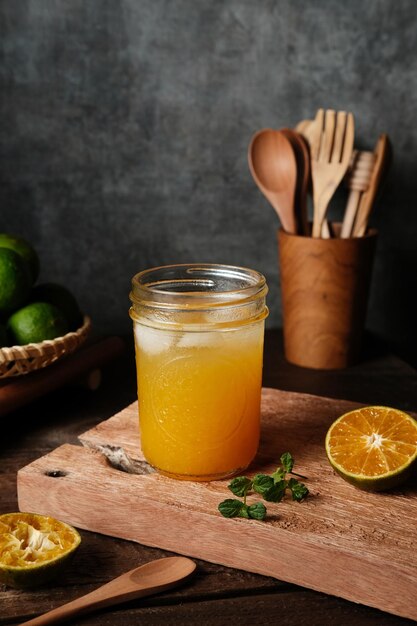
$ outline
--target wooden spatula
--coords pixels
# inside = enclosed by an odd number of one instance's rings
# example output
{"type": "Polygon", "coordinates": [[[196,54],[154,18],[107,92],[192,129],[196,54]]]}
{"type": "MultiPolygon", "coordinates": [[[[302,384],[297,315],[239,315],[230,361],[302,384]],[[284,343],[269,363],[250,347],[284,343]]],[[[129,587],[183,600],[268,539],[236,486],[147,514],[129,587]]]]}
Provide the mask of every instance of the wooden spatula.
{"type": "Polygon", "coordinates": [[[375,161],[370,180],[368,190],[362,194],[356,218],[353,229],[353,236],[358,237],[365,235],[370,215],[374,205],[375,199],[382,182],[386,175],[392,158],[392,146],[386,133],[380,135],[374,151],[375,157],[375,161]]]}
{"type": "MultiPolygon", "coordinates": [[[[306,144],[309,159],[310,161],[309,146],[309,130],[314,121],[315,120],[306,119],[300,121],[295,128],[295,132],[299,134],[304,140],[306,144]]],[[[326,219],[323,222],[321,233],[321,238],[330,238],[331,234],[329,225],[326,219]]],[[[309,162],[309,170],[308,191],[311,191],[311,167],[309,162]]],[[[308,234],[310,234],[310,227],[308,227],[308,234]]]]}

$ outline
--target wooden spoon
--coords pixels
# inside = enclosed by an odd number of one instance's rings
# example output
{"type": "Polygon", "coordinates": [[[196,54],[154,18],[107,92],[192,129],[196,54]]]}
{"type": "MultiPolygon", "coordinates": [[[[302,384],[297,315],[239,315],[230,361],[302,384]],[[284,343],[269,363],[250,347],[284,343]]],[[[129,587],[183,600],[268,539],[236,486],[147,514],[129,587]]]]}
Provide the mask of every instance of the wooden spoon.
{"type": "Polygon", "coordinates": [[[307,200],[308,190],[310,182],[310,160],[308,146],[307,142],[301,134],[290,128],[284,128],[280,130],[290,141],[292,145],[296,159],[297,167],[297,180],[295,198],[295,210],[296,218],[299,228],[299,234],[309,236],[307,200]]]}
{"type": "Polygon", "coordinates": [[[115,604],[161,592],[171,588],[188,577],[194,572],[196,565],[193,561],[185,557],[169,557],[152,561],[136,568],[116,578],[92,592],[48,612],[40,616],[25,622],[20,626],[44,626],[61,621],[82,613],[84,614],[93,610],[110,606],[115,604]]]}
{"type": "Polygon", "coordinates": [[[297,230],[296,218],[294,208],[297,177],[297,164],[293,148],[288,138],[281,131],[270,129],[264,129],[259,131],[253,136],[248,149],[248,160],[251,173],[257,185],[276,211],[285,232],[296,234],[297,230]]]}

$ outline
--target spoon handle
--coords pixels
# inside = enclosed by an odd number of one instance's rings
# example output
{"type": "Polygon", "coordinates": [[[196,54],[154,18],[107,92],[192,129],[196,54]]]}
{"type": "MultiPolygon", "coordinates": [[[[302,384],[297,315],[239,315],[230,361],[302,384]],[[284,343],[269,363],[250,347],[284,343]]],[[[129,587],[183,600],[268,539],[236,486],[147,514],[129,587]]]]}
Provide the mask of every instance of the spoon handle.
{"type": "MultiPolygon", "coordinates": [[[[99,589],[49,611],[39,616],[24,622],[20,626],[45,626],[62,621],[79,614],[88,612],[92,610],[106,607],[129,599],[129,595],[132,597],[138,597],[137,593],[126,594],[119,596],[115,596],[103,598],[101,592],[102,586],[99,589]]],[[[144,590],[143,596],[153,593],[155,591],[151,590],[144,590]]]]}
{"type": "Polygon", "coordinates": [[[112,580],[108,583],[89,593],[19,625],[22,626],[44,626],[65,620],[75,615],[110,606],[133,599],[140,598],[164,591],[173,587],[186,578],[195,570],[195,563],[186,557],[169,557],[145,564],[112,580]]]}

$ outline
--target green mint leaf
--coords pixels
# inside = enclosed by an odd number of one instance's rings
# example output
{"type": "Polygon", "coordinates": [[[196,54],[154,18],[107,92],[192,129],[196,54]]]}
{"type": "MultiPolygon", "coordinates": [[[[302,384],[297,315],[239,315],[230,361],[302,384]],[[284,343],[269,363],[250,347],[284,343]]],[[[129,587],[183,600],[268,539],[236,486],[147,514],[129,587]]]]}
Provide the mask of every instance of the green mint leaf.
{"type": "Polygon", "coordinates": [[[284,469],[286,473],[291,473],[294,466],[294,460],[292,456],[289,452],[288,452],[281,454],[280,460],[284,469]]]}
{"type": "Polygon", "coordinates": [[[244,518],[249,519],[249,506],[245,504],[242,504],[242,506],[239,511],[238,516],[244,518]]]}
{"type": "Polygon", "coordinates": [[[253,490],[262,495],[270,489],[274,485],[274,481],[272,477],[268,475],[262,474],[256,474],[253,480],[253,490]]]}
{"type": "Polygon", "coordinates": [[[234,499],[226,499],[218,505],[218,509],[222,516],[229,518],[236,517],[240,515],[241,508],[245,505],[241,501],[234,499]]]}
{"type": "Polygon", "coordinates": [[[280,502],[283,498],[285,494],[285,491],[288,485],[287,481],[283,480],[277,483],[273,483],[271,487],[262,494],[264,499],[271,502],[280,502]]]}
{"type": "Polygon", "coordinates": [[[305,499],[309,493],[309,489],[295,478],[286,479],[287,474],[291,474],[300,478],[306,478],[292,471],[294,466],[294,460],[292,456],[289,452],[284,452],[280,458],[281,466],[276,469],[271,475],[263,474],[256,474],[252,480],[244,476],[236,477],[229,483],[228,488],[234,495],[244,499],[243,501],[235,499],[226,499],[217,506],[219,511],[225,518],[239,517],[247,519],[251,519],[264,520],[266,515],[266,507],[261,501],[251,505],[246,504],[247,494],[252,490],[261,495],[265,501],[279,503],[284,497],[287,489],[291,490],[292,500],[300,502],[305,499]]]}
{"type": "Polygon", "coordinates": [[[253,489],[263,497],[266,501],[275,502],[280,502],[284,495],[287,484],[284,480],[274,484],[274,479],[270,476],[262,474],[259,474],[254,477],[253,484],[253,489]]]}
{"type": "Polygon", "coordinates": [[[302,483],[293,478],[291,478],[288,483],[288,487],[291,491],[293,500],[300,502],[305,498],[306,498],[309,493],[308,488],[302,483]]]}
{"type": "Polygon", "coordinates": [[[285,470],[281,468],[277,468],[277,469],[272,475],[273,480],[277,483],[280,482],[285,479],[286,472],[285,470]]]}
{"type": "Polygon", "coordinates": [[[235,495],[240,497],[244,497],[252,487],[252,481],[246,477],[242,476],[241,477],[237,477],[232,480],[228,486],[229,490],[235,495]]]}
{"type": "Polygon", "coordinates": [[[263,503],[259,502],[253,504],[248,507],[248,513],[250,518],[258,520],[264,520],[266,516],[266,508],[263,503]]]}

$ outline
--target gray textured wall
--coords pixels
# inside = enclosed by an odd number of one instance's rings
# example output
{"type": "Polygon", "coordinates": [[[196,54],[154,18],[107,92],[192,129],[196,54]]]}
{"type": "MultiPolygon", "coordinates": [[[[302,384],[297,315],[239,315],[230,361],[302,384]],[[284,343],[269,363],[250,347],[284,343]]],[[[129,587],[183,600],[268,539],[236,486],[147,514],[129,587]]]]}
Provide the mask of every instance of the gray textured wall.
{"type": "MultiPolygon", "coordinates": [[[[270,287],[271,326],[281,323],[274,213],[255,186],[247,168],[246,152],[251,135],[260,128],[290,126],[313,115],[319,106],[351,110],[356,118],[356,147],[372,149],[380,132],[389,132],[396,155],[385,192],[372,220],[380,232],[367,326],[411,355],[416,344],[417,207],[416,203],[417,105],[417,4],[415,0],[352,0],[345,2],[326,0],[5,0],[0,5],[1,154],[0,229],[28,237],[40,252],[43,280],[66,281],[100,330],[122,332],[130,329],[128,293],[131,276],[143,267],[191,260],[249,265],[265,273],[270,287]]],[[[341,191],[331,216],[338,217],[343,197],[341,191]]]]}

